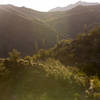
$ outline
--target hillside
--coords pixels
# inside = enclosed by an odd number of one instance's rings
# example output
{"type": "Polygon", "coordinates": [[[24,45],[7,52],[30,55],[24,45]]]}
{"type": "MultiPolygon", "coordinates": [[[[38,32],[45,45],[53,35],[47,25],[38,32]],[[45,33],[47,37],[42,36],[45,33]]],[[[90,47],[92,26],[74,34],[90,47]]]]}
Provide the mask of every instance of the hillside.
{"type": "Polygon", "coordinates": [[[0,100],[18,100],[33,100],[31,99],[38,100],[67,100],[65,99],[72,100],[99,100],[100,98],[100,76],[99,70],[100,62],[100,53],[99,55],[100,47],[100,28],[97,28],[92,31],[87,35],[88,34],[83,34],[75,39],[75,40],[70,41],[66,40],[63,41],[58,43],[55,47],[47,51],[43,50],[41,50],[39,54],[32,56],[34,57],[28,56],[24,56],[26,57],[21,58],[21,53],[16,50],[14,50],[10,52],[8,57],[6,58],[0,58],[0,100]]]}
{"type": "Polygon", "coordinates": [[[45,61],[39,61],[35,62],[30,56],[24,58],[20,58],[19,52],[14,50],[15,51],[10,52],[10,56],[9,57],[4,59],[0,59],[0,100],[18,100],[42,100],[67,100],[65,99],[72,100],[76,100],[74,99],[83,100],[90,100],[94,98],[96,99],[94,100],[100,100],[95,98],[97,98],[100,97],[99,95],[100,87],[100,82],[99,78],[95,76],[95,77],[92,78],[87,76],[86,74],[80,71],[76,67],[72,68],[68,66],[65,66],[58,61],[53,59],[48,59],[45,61]],[[91,89],[90,91],[90,87],[92,87],[91,89]],[[70,87],[70,91],[69,89],[70,87]]]}
{"type": "Polygon", "coordinates": [[[82,34],[75,39],[73,40],[64,40],[59,43],[53,48],[48,51],[41,51],[36,55],[34,56],[34,60],[37,59],[44,60],[50,57],[53,58],[54,58],[62,62],[62,64],[69,66],[76,66],[83,71],[90,75],[92,74],[93,75],[100,75],[99,70],[100,70],[99,65],[100,67],[100,52],[99,54],[100,48],[100,27],[95,29],[94,29],[87,34],[86,33],[82,34]]]}
{"type": "Polygon", "coordinates": [[[93,4],[84,2],[77,2],[81,5],[75,7],[70,10],[66,11],[48,12],[41,12],[24,7],[18,7],[11,5],[0,5],[0,100],[100,100],[100,9],[100,5],[93,4]]]}
{"type": "Polygon", "coordinates": [[[66,11],[71,10],[71,9],[76,7],[79,6],[90,6],[99,5],[99,3],[92,3],[81,1],[76,2],[75,4],[71,4],[65,7],[57,7],[50,10],[50,12],[61,11],[66,11]]]}
{"type": "Polygon", "coordinates": [[[82,32],[88,31],[89,33],[89,30],[96,26],[98,26],[100,23],[100,10],[99,12],[100,6],[98,5],[94,6],[78,6],[74,8],[71,10],[63,12],[53,12],[53,13],[52,17],[49,17],[48,20],[46,20],[49,25],[50,25],[59,32],[59,37],[63,36],[61,37],[63,38],[64,36],[65,40],[67,38],[74,38],[79,34],[84,33],[82,32]]]}
{"type": "Polygon", "coordinates": [[[48,49],[54,45],[55,45],[56,41],[57,41],[64,39],[71,39],[77,37],[77,35],[78,35],[84,32],[89,32],[89,30],[96,26],[98,26],[100,23],[100,10],[99,12],[100,7],[99,5],[93,6],[78,6],[68,11],[58,12],[41,12],[33,10],[28,8],[22,7],[18,7],[11,5],[0,5],[0,41],[1,39],[0,46],[0,56],[3,57],[8,56],[8,52],[15,48],[16,49],[22,52],[22,55],[31,55],[39,50],[39,49],[44,48],[48,49]],[[29,48],[31,49],[26,49],[29,48]],[[56,39],[57,36],[57,40],[56,39]]]}
{"type": "MultiPolygon", "coordinates": [[[[47,25],[43,22],[37,19],[33,16],[28,15],[27,8],[20,8],[10,5],[1,5],[0,8],[0,57],[4,57],[8,55],[8,52],[15,48],[23,53],[21,54],[24,55],[31,55],[35,52],[41,48],[47,48],[45,49],[52,47],[56,42],[56,32],[54,31],[47,25]],[[27,9],[25,12],[22,10],[27,9]]],[[[33,11],[34,13],[34,10],[33,11]]],[[[35,12],[36,14],[36,11],[35,12]]]]}

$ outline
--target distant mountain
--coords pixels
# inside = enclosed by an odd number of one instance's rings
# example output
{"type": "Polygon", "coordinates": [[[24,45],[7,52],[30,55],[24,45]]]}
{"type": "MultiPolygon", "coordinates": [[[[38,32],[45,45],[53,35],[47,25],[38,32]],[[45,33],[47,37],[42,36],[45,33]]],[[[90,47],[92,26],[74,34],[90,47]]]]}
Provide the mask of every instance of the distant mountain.
{"type": "Polygon", "coordinates": [[[87,31],[88,31],[94,27],[100,25],[100,5],[96,5],[92,6],[78,6],[68,11],[58,12],[51,12],[52,14],[52,16],[48,16],[50,17],[46,20],[47,23],[59,32],[59,38],[63,39],[70,38],[74,38],[78,35],[87,31]]]}
{"type": "Polygon", "coordinates": [[[100,25],[100,5],[84,6],[78,6],[67,11],[55,12],[41,12],[24,7],[18,7],[11,5],[0,5],[0,57],[3,57],[8,56],[8,52],[9,52],[14,48],[23,53],[21,54],[24,55],[31,55],[36,52],[40,49],[44,48],[47,49],[52,47],[56,42],[57,41],[64,39],[69,39],[69,38],[73,39],[74,38],[78,35],[84,32],[86,32],[88,31],[95,26],[100,25]]]}
{"type": "Polygon", "coordinates": [[[36,18],[36,14],[37,16],[39,13],[39,12],[29,9],[28,9],[24,7],[18,7],[11,5],[0,5],[0,57],[4,57],[8,55],[8,51],[9,52],[14,48],[22,52],[22,55],[31,55],[35,52],[41,48],[45,48],[46,49],[52,47],[56,42],[56,32],[50,28],[47,24],[41,21],[40,19],[36,18]]]}
{"type": "Polygon", "coordinates": [[[71,9],[81,5],[82,6],[88,6],[99,5],[99,3],[90,3],[82,1],[80,1],[74,4],[69,5],[65,7],[57,7],[53,9],[50,10],[50,12],[61,11],[66,11],[71,10],[71,9]]]}

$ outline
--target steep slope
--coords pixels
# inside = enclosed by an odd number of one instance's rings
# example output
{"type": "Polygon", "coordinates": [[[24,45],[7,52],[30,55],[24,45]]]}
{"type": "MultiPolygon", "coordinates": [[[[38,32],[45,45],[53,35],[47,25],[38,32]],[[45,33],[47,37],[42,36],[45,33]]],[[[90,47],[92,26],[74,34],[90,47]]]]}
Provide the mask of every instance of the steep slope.
{"type": "Polygon", "coordinates": [[[93,6],[78,6],[68,11],[58,12],[39,12],[28,8],[22,7],[18,7],[11,5],[1,5],[0,8],[0,50],[0,56],[2,57],[7,56],[8,52],[15,48],[22,52],[23,55],[29,54],[33,55],[32,54],[41,48],[47,48],[45,49],[52,47],[56,42],[56,37],[57,35],[57,40],[67,39],[70,38],[74,38],[78,35],[84,32],[88,32],[91,28],[100,24],[100,10],[99,12],[100,7],[99,5],[93,6]],[[28,49],[29,48],[31,49],[28,49]]]}
{"type": "Polygon", "coordinates": [[[71,10],[71,9],[81,5],[82,6],[88,6],[99,5],[99,3],[90,3],[82,1],[78,1],[77,3],[69,5],[65,7],[57,7],[50,10],[50,12],[61,11],[66,11],[71,10]]]}
{"type": "Polygon", "coordinates": [[[26,13],[26,15],[20,11],[24,8],[17,8],[10,5],[6,6],[5,4],[4,6],[0,6],[0,57],[2,57],[7,56],[9,51],[10,51],[14,48],[17,49],[22,52],[23,55],[27,55],[27,54],[31,55],[39,49],[42,48],[49,48],[53,46],[55,44],[56,40],[56,32],[54,32],[51,28],[41,21],[36,19],[37,18],[31,16],[26,13]]]}
{"type": "Polygon", "coordinates": [[[65,39],[66,37],[73,38],[74,38],[79,34],[85,31],[88,31],[95,26],[98,26],[96,25],[100,24],[100,13],[99,8],[100,10],[100,5],[95,5],[97,6],[78,6],[74,8],[71,10],[64,12],[55,12],[55,13],[51,18],[49,17],[47,21],[48,25],[49,24],[59,32],[61,36],[62,35],[65,39]],[[56,13],[59,13],[57,16],[56,13]]]}
{"type": "Polygon", "coordinates": [[[84,71],[89,74],[99,74],[100,76],[100,67],[99,69],[100,63],[100,27],[98,28],[97,28],[93,30],[87,34],[83,34],[76,38],[77,39],[71,40],[65,40],[59,43],[53,48],[48,51],[43,51],[36,55],[35,58],[40,59],[47,59],[49,57],[57,59],[63,63],[63,64],[72,66],[76,66],[83,70],[84,71]]]}
{"type": "Polygon", "coordinates": [[[31,20],[33,20],[33,18],[41,20],[39,19],[43,19],[41,18],[44,17],[45,12],[41,12],[28,8],[27,8],[23,6],[24,7],[18,7],[13,5],[7,4],[9,5],[0,5],[0,8],[13,13],[16,14],[18,14],[31,20]]]}

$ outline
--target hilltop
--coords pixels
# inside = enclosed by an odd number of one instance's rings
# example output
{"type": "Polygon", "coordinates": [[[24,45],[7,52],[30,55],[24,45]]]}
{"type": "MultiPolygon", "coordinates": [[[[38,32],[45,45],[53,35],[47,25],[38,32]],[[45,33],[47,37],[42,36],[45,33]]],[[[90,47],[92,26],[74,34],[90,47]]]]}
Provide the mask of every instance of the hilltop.
{"type": "Polygon", "coordinates": [[[79,6],[90,6],[99,5],[99,3],[95,2],[97,3],[92,3],[81,1],[76,2],[75,4],[71,4],[65,7],[57,7],[50,10],[50,12],[61,11],[66,11],[71,10],[71,9],[76,7],[79,6]]]}

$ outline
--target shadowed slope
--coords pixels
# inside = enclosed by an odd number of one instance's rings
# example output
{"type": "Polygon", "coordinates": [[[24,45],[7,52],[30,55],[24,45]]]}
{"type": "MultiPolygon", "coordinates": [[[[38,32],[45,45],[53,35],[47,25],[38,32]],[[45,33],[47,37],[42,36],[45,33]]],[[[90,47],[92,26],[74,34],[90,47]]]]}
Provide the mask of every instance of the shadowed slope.
{"type": "Polygon", "coordinates": [[[0,56],[2,57],[7,56],[8,52],[15,48],[22,52],[23,55],[32,54],[37,50],[41,48],[49,48],[53,46],[55,44],[56,40],[56,32],[54,32],[51,28],[41,21],[36,19],[35,17],[29,16],[23,12],[22,14],[20,9],[23,9],[24,8],[20,8],[15,9],[15,6],[14,9],[11,9],[13,6],[10,5],[10,8],[8,4],[8,6],[0,6],[0,56]],[[20,10],[16,10],[18,9],[19,9],[20,10]]]}

